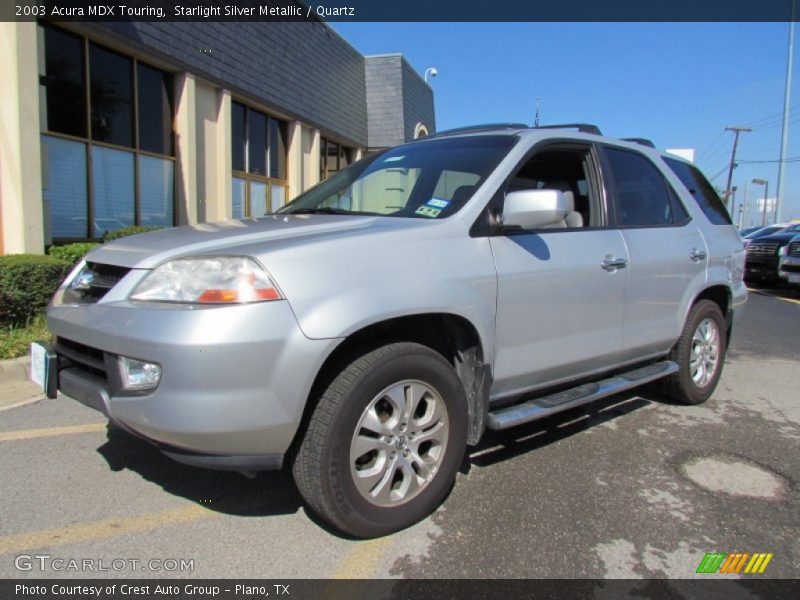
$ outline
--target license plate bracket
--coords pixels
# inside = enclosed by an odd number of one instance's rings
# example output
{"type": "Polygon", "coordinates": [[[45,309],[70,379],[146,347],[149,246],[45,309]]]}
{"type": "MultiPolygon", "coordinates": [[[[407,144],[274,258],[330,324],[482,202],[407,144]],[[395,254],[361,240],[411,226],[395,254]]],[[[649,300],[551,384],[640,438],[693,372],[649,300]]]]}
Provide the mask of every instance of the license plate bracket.
{"type": "Polygon", "coordinates": [[[47,398],[53,399],[57,397],[58,377],[58,362],[57,355],[49,344],[42,342],[32,342],[30,349],[30,356],[31,360],[30,377],[31,381],[40,387],[45,394],[47,398]]]}

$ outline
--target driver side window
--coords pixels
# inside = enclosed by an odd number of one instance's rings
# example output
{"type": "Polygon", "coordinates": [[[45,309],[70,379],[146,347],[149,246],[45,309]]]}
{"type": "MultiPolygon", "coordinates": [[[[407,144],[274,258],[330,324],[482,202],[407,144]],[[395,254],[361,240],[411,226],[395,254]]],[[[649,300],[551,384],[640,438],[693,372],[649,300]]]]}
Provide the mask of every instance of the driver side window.
{"type": "Polygon", "coordinates": [[[603,226],[599,208],[600,204],[589,183],[588,172],[589,149],[565,148],[557,149],[546,149],[533,155],[515,174],[508,182],[506,193],[521,190],[538,189],[550,189],[562,192],[572,201],[573,210],[562,221],[547,228],[582,228],[603,226]]]}

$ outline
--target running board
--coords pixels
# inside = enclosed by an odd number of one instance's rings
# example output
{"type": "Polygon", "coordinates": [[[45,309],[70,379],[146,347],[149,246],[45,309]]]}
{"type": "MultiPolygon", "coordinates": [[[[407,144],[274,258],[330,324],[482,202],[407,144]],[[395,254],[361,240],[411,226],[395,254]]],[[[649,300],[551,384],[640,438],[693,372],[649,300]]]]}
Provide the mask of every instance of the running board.
{"type": "Polygon", "coordinates": [[[678,365],[672,361],[663,361],[642,367],[595,382],[585,384],[559,392],[493,411],[488,413],[487,428],[494,430],[502,430],[549,416],[558,412],[628,390],[672,374],[678,371],[678,365]]]}

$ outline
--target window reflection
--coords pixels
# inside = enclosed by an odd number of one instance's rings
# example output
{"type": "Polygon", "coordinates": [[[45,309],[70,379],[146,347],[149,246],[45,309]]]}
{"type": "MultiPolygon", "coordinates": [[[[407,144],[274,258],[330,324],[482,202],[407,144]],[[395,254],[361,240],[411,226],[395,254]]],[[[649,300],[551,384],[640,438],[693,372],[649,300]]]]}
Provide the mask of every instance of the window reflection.
{"type": "Polygon", "coordinates": [[[133,147],[132,74],[132,60],[126,57],[91,43],[90,48],[90,73],[92,124],[92,139],[129,147],[133,147]]]}
{"type": "Polygon", "coordinates": [[[87,212],[88,200],[86,174],[86,147],[84,143],[47,136],[41,136],[44,149],[45,183],[43,194],[45,202],[50,208],[52,236],[56,237],[69,238],[87,238],[87,212]]]}
{"type": "Polygon", "coordinates": [[[101,238],[105,233],[134,224],[134,154],[130,152],[97,146],[92,146],[92,180],[94,196],[94,237],[101,238]]]}
{"type": "Polygon", "coordinates": [[[171,226],[174,221],[174,163],[170,160],[147,156],[141,156],[138,170],[140,197],[139,220],[142,225],[159,226],[171,226]]]}
{"type": "Polygon", "coordinates": [[[173,110],[172,87],[172,77],[168,74],[139,62],[137,70],[138,114],[139,148],[143,150],[159,154],[173,155],[172,119],[173,110]]]}
{"type": "Polygon", "coordinates": [[[43,130],[57,132],[80,137],[86,137],[86,108],[83,43],[80,37],[50,27],[40,26],[39,33],[44,36],[45,54],[44,65],[40,65],[40,83],[44,89],[43,130]]]}
{"type": "Polygon", "coordinates": [[[54,240],[92,238],[126,225],[141,224],[171,226],[174,222],[174,195],[173,78],[171,74],[62,30],[51,24],[40,24],[38,31],[42,42],[39,68],[42,109],[41,118],[44,198],[49,209],[50,232],[54,240]],[[134,123],[138,123],[138,148],[136,132],[134,123]],[[82,139],[65,139],[64,135],[82,139]],[[87,183],[91,171],[91,186],[87,183]]]}

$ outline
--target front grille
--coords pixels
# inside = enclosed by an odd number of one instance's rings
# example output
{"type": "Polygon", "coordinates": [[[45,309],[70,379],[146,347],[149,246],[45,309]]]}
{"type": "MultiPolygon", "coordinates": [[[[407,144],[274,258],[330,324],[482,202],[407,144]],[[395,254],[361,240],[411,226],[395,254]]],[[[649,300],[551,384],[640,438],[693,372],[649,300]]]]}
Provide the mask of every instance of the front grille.
{"type": "Polygon", "coordinates": [[[76,367],[93,375],[108,380],[108,375],[105,358],[105,353],[101,350],[61,337],[57,337],[54,350],[59,355],[59,367],[76,367]],[[65,357],[69,361],[68,365],[62,362],[65,357]]]}
{"type": "Polygon", "coordinates": [[[786,253],[790,256],[796,257],[800,257],[800,241],[794,241],[789,244],[789,247],[786,253]]]}
{"type": "Polygon", "coordinates": [[[91,262],[87,262],[84,267],[71,282],[64,295],[63,302],[68,303],[75,303],[82,304],[95,303],[108,293],[130,270],[129,268],[91,262]]]}
{"type": "Polygon", "coordinates": [[[754,241],[747,247],[746,260],[749,263],[770,263],[775,261],[779,246],[778,242],[760,242],[754,241]]]}
{"type": "Polygon", "coordinates": [[[781,271],[791,273],[800,273],[800,265],[795,265],[783,264],[781,267],[781,271]]]}

